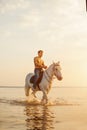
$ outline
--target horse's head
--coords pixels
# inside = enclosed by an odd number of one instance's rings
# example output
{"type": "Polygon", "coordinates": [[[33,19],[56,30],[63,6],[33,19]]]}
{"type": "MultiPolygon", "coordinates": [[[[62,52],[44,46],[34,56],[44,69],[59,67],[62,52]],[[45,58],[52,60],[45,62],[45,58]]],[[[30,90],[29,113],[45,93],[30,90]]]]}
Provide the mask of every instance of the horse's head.
{"type": "Polygon", "coordinates": [[[58,80],[62,80],[63,77],[62,76],[61,71],[60,62],[56,62],[58,63],[53,63],[53,67],[54,75],[56,76],[58,80]]]}

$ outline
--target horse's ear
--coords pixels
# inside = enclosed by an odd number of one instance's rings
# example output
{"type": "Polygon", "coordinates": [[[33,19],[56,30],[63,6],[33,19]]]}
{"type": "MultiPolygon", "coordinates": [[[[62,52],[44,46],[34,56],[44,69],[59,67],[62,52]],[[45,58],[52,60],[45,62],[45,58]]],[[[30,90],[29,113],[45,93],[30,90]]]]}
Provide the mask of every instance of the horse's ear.
{"type": "Polygon", "coordinates": [[[56,63],[60,65],[60,61],[59,61],[56,63]]]}
{"type": "Polygon", "coordinates": [[[54,64],[55,64],[54,60],[53,63],[54,64]]]}

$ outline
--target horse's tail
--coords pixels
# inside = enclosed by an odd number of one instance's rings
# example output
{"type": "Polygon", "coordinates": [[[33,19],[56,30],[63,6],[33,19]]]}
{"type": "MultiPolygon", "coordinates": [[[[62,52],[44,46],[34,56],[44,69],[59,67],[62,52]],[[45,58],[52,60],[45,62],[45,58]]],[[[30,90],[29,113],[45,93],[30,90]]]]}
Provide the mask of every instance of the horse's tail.
{"type": "Polygon", "coordinates": [[[25,95],[28,96],[29,96],[29,87],[25,81],[25,95]]]}
{"type": "Polygon", "coordinates": [[[31,75],[31,73],[30,73],[26,76],[25,81],[25,95],[28,96],[29,96],[29,88],[30,90],[29,82],[31,75]]]}

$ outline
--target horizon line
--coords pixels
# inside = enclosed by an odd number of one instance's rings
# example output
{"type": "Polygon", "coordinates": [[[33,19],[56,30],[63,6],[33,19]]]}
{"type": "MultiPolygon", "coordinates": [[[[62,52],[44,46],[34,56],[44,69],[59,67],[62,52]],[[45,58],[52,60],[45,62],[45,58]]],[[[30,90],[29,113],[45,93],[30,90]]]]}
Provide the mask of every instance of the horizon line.
{"type": "MultiPolygon", "coordinates": [[[[87,86],[54,86],[51,88],[87,88],[87,86]]],[[[0,85],[0,88],[24,88],[24,86],[20,86],[14,85],[10,86],[12,85],[6,85],[8,86],[4,85],[0,85]]]]}

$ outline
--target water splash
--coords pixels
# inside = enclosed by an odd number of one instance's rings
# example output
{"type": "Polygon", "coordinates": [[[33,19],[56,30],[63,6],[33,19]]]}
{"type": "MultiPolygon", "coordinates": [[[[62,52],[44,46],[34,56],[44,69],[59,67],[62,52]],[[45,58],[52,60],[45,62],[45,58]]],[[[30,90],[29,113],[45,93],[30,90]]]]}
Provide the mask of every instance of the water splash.
{"type": "Polygon", "coordinates": [[[0,103],[5,103],[13,105],[19,105],[23,106],[28,105],[34,105],[32,106],[36,105],[40,105],[51,106],[63,106],[74,105],[78,105],[78,103],[69,102],[63,99],[59,98],[58,98],[54,100],[49,99],[47,104],[43,104],[40,100],[36,98],[28,99],[25,100],[25,99],[20,100],[18,99],[15,100],[9,99],[2,98],[4,99],[0,99],[0,103]]]}

